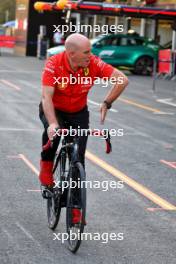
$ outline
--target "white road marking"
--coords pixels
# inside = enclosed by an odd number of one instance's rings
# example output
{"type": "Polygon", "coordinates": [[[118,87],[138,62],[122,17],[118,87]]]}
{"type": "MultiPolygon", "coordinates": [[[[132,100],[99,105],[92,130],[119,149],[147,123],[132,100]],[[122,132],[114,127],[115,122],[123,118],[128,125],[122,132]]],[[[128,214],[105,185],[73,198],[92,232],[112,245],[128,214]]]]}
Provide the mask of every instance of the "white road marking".
{"type": "Polygon", "coordinates": [[[17,91],[20,91],[22,89],[20,87],[6,80],[2,79],[1,78],[1,82],[6,85],[7,85],[17,91]]]}
{"type": "MultiPolygon", "coordinates": [[[[143,82],[142,83],[140,82],[135,81],[137,80],[131,79],[130,81],[131,85],[142,87],[144,87],[144,86],[148,88],[150,87],[150,84],[147,84],[143,82]]],[[[141,80],[140,79],[140,81],[141,81],[141,80]]]]}
{"type": "Polygon", "coordinates": [[[163,99],[157,99],[157,103],[158,102],[169,105],[176,107],[176,100],[175,100],[172,98],[165,98],[163,99]],[[172,102],[173,101],[175,102],[172,102]]]}
{"type": "Polygon", "coordinates": [[[16,222],[16,225],[24,232],[26,236],[30,239],[36,244],[40,247],[41,247],[40,243],[34,239],[34,238],[22,225],[18,222],[16,222]]]}
{"type": "Polygon", "coordinates": [[[26,104],[33,104],[38,105],[38,101],[26,100],[3,100],[5,99],[1,96],[3,102],[7,103],[11,103],[26,104]]]}
{"type": "Polygon", "coordinates": [[[31,71],[27,70],[29,71],[21,70],[0,70],[0,72],[5,73],[25,73],[29,74],[34,73],[41,73],[41,71],[37,71],[36,69],[35,71],[29,70],[31,71]]]}
{"type": "Polygon", "coordinates": [[[31,189],[27,189],[27,192],[41,192],[41,190],[37,189],[33,189],[33,190],[31,189]]]}
{"type": "Polygon", "coordinates": [[[127,132],[126,134],[125,132],[123,136],[146,136],[144,135],[139,132],[127,132]]]}
{"type": "Polygon", "coordinates": [[[1,126],[0,131],[6,131],[4,132],[11,131],[36,131],[34,132],[38,131],[41,132],[40,129],[36,128],[31,128],[27,129],[23,128],[4,128],[6,127],[2,128],[1,126]]]}
{"type": "Polygon", "coordinates": [[[7,230],[3,228],[4,233],[5,233],[10,241],[13,241],[13,237],[12,236],[7,230]]]}
{"type": "MultiPolygon", "coordinates": [[[[88,98],[88,102],[94,105],[99,106],[100,106],[100,103],[98,103],[89,99],[88,98]]],[[[110,109],[109,110],[109,111],[117,113],[119,111],[117,110],[112,108],[110,109]]]]}
{"type": "Polygon", "coordinates": [[[158,113],[159,112],[155,112],[152,114],[159,115],[175,115],[175,113],[166,112],[162,112],[158,113]]]}
{"type": "Polygon", "coordinates": [[[176,162],[171,162],[164,160],[160,160],[160,162],[167,165],[172,168],[176,169],[176,162]]]}
{"type": "Polygon", "coordinates": [[[12,159],[22,159],[18,156],[20,155],[8,155],[5,157],[12,159]]]}
{"type": "Polygon", "coordinates": [[[35,167],[23,154],[19,154],[19,156],[31,170],[37,175],[39,175],[39,172],[35,167]]]}
{"type": "Polygon", "coordinates": [[[42,92],[41,85],[42,84],[36,85],[32,85],[34,84],[30,82],[25,80],[19,80],[20,84],[21,82],[22,84],[27,86],[31,88],[31,87],[36,89],[36,93],[37,91],[41,93],[42,92]]]}

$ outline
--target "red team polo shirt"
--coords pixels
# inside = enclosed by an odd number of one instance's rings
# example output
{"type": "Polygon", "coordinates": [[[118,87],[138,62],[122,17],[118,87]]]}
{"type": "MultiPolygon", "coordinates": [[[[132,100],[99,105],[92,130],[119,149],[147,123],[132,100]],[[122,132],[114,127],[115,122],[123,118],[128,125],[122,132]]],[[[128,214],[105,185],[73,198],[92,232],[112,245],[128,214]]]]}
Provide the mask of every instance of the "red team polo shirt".
{"type": "Polygon", "coordinates": [[[70,113],[78,112],[86,106],[87,102],[87,96],[89,91],[93,85],[94,82],[98,77],[101,78],[105,77],[108,78],[110,77],[114,69],[111,65],[109,65],[104,62],[99,58],[97,56],[91,55],[90,62],[89,66],[85,68],[79,68],[76,72],[72,70],[69,64],[66,53],[64,52],[53,56],[48,59],[45,65],[42,77],[42,86],[50,86],[55,87],[53,98],[53,103],[55,108],[62,111],[70,113]]]}

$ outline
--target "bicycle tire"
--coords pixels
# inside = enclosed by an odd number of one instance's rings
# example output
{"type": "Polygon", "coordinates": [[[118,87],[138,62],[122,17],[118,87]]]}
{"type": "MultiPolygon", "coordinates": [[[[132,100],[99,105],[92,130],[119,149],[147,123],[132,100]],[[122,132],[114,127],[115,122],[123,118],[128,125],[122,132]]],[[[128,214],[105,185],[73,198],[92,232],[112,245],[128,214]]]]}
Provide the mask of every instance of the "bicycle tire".
{"type": "Polygon", "coordinates": [[[86,190],[85,185],[81,184],[82,181],[85,181],[86,177],[85,175],[85,171],[81,163],[80,162],[76,162],[71,169],[69,173],[69,181],[74,178],[74,179],[78,180],[79,177],[80,181],[80,184],[81,188],[77,188],[77,190],[69,187],[67,197],[66,218],[66,227],[68,235],[68,247],[71,252],[74,253],[79,249],[82,240],[81,237],[82,232],[83,234],[85,224],[86,210],[86,190]],[[75,206],[81,210],[81,217],[80,222],[76,225],[72,223],[72,209],[76,207],[75,206]],[[81,235],[76,238],[73,242],[70,238],[71,230],[73,229],[76,228],[78,233],[81,235]],[[75,205],[75,193],[77,197],[77,205],[75,205]],[[77,177],[73,177],[73,173],[75,173],[77,177]]]}
{"type": "MultiPolygon", "coordinates": [[[[58,187],[53,187],[52,196],[47,199],[47,213],[48,223],[48,227],[53,230],[57,227],[60,218],[61,210],[61,196],[62,194],[58,187]]],[[[59,154],[56,158],[54,163],[53,170],[53,177],[56,182],[61,179],[61,176],[65,169],[63,165],[65,164],[63,160],[62,159],[66,157],[61,157],[63,156],[59,154]]]]}

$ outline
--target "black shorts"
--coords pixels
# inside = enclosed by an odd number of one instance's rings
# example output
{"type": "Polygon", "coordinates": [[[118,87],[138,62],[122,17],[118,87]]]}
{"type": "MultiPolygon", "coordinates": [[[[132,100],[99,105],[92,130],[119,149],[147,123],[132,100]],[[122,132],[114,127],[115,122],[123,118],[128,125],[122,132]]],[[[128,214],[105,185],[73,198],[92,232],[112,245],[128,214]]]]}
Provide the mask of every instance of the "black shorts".
{"type": "MultiPolygon", "coordinates": [[[[83,109],[78,112],[74,113],[68,113],[55,109],[56,118],[57,118],[60,127],[63,128],[67,128],[71,127],[73,128],[88,129],[89,127],[89,113],[88,108],[86,105],[83,109]]],[[[47,129],[49,125],[45,116],[42,105],[40,102],[39,109],[39,116],[41,121],[42,121],[44,128],[44,130],[42,138],[42,146],[46,144],[48,140],[47,129]]],[[[43,160],[52,161],[54,158],[55,153],[57,149],[60,139],[60,137],[58,137],[57,141],[53,148],[48,150],[49,151],[42,151],[41,154],[41,159],[43,160]]],[[[79,139],[79,153],[80,159],[83,164],[84,165],[86,145],[87,145],[87,136],[80,136],[79,139]]]]}

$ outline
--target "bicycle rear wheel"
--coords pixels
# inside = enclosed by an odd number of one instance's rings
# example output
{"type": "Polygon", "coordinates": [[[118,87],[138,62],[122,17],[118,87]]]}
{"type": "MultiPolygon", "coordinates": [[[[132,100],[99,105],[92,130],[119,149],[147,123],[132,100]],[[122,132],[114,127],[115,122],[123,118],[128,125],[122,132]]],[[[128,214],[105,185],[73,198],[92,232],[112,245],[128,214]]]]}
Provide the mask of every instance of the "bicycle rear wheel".
{"type": "Polygon", "coordinates": [[[52,188],[51,194],[49,198],[47,200],[47,211],[48,225],[50,229],[54,230],[59,222],[61,210],[61,202],[62,188],[59,187],[58,184],[61,179],[62,176],[65,172],[65,155],[63,158],[62,155],[58,155],[55,160],[53,170],[53,177],[55,181],[56,185],[56,186],[52,188]]]}
{"type": "Polygon", "coordinates": [[[76,252],[79,248],[82,240],[82,234],[84,230],[86,213],[86,191],[85,184],[83,184],[83,180],[85,183],[85,171],[81,163],[77,161],[71,169],[69,173],[69,184],[71,181],[75,181],[77,187],[75,188],[71,188],[69,187],[67,198],[66,219],[66,224],[68,236],[68,247],[71,252],[76,253],[76,252]],[[73,221],[73,210],[76,210],[74,209],[79,210],[80,216],[79,214],[79,219],[76,224],[73,221]]]}

